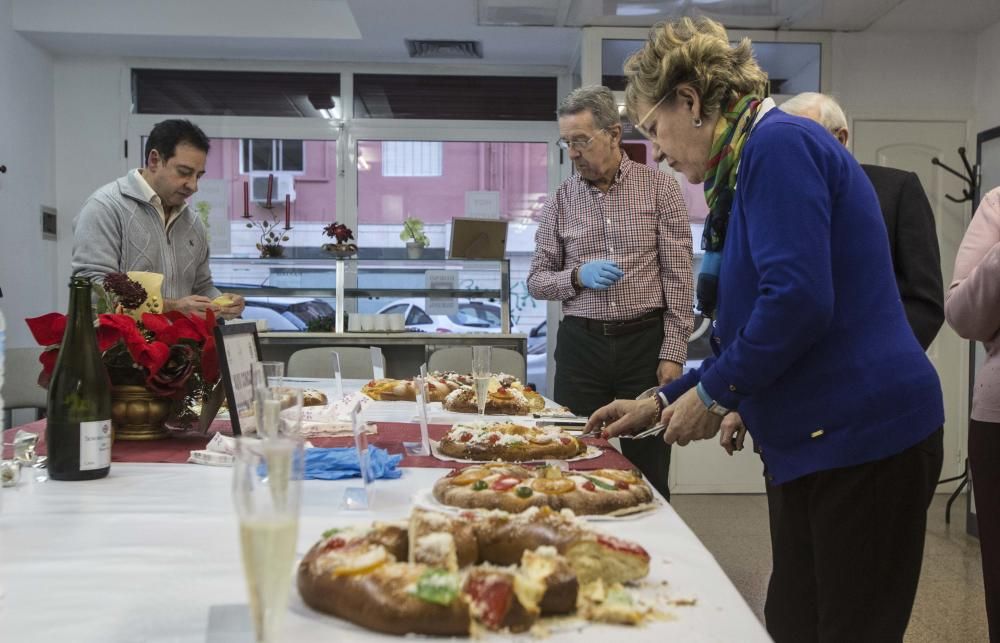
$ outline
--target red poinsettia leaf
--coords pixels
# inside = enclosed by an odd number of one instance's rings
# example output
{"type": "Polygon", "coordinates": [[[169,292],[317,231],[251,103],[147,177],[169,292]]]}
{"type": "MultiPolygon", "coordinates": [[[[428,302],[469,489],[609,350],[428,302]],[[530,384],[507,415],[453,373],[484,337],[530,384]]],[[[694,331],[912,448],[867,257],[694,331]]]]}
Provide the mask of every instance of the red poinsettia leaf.
{"type": "Polygon", "coordinates": [[[119,328],[102,324],[98,326],[96,333],[99,351],[103,353],[118,343],[122,338],[122,334],[119,328]]]}
{"type": "Polygon", "coordinates": [[[42,346],[57,345],[61,343],[65,330],[67,320],[65,315],[58,313],[49,313],[39,317],[29,318],[25,320],[36,342],[42,346]]]}
{"type": "Polygon", "coordinates": [[[39,357],[39,361],[43,368],[43,374],[50,377],[52,373],[59,354],[59,350],[57,347],[42,351],[39,357]]]}
{"type": "Polygon", "coordinates": [[[172,326],[176,338],[181,339],[189,339],[194,341],[199,344],[203,341],[204,337],[203,331],[199,324],[192,318],[186,318],[175,321],[172,326]]]}
{"type": "Polygon", "coordinates": [[[214,311],[210,309],[206,309],[206,316],[202,318],[198,316],[192,316],[192,322],[199,326],[203,339],[207,339],[214,336],[214,329],[217,324],[217,320],[214,311]]]}
{"type": "Polygon", "coordinates": [[[156,375],[166,362],[169,356],[169,346],[161,342],[155,341],[151,343],[146,343],[145,339],[140,336],[140,340],[126,340],[132,358],[151,375],[156,375]]]}
{"type": "Polygon", "coordinates": [[[136,322],[132,317],[122,314],[114,314],[106,313],[99,315],[99,327],[108,327],[117,330],[123,339],[128,343],[132,341],[141,341],[145,342],[145,339],[139,330],[136,322]]]}
{"type": "Polygon", "coordinates": [[[162,315],[168,318],[171,322],[186,318],[187,314],[176,310],[172,310],[164,313],[162,315]]]}
{"type": "Polygon", "coordinates": [[[220,376],[218,356],[216,348],[215,336],[211,333],[206,339],[205,343],[202,348],[201,361],[201,370],[204,381],[211,384],[217,382],[220,376]]]}
{"type": "Polygon", "coordinates": [[[167,316],[148,313],[144,313],[141,317],[142,323],[145,328],[153,333],[156,338],[160,340],[160,334],[171,329],[171,321],[167,316]]]}
{"type": "Polygon", "coordinates": [[[37,384],[43,388],[47,389],[50,381],[59,352],[58,347],[53,347],[41,352],[39,360],[42,366],[42,370],[37,379],[37,384]]]}

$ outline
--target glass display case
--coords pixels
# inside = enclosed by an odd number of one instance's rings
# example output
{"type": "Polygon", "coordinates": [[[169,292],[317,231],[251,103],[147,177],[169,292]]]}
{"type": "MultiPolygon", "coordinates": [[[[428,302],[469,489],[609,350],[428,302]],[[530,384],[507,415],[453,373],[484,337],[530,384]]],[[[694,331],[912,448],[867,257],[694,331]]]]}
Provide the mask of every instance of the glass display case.
{"type": "Polygon", "coordinates": [[[239,256],[212,256],[211,263],[214,283],[221,291],[243,295],[248,302],[243,318],[261,320],[268,329],[261,333],[261,342],[267,359],[286,359],[296,349],[312,346],[379,346],[395,355],[387,357],[388,363],[406,361],[406,373],[440,347],[485,344],[510,348],[527,355],[527,337],[510,322],[510,269],[508,260],[445,259],[442,250],[425,249],[421,259],[409,259],[404,248],[362,252],[360,257],[339,257],[321,249],[291,248],[280,259],[239,256]]]}

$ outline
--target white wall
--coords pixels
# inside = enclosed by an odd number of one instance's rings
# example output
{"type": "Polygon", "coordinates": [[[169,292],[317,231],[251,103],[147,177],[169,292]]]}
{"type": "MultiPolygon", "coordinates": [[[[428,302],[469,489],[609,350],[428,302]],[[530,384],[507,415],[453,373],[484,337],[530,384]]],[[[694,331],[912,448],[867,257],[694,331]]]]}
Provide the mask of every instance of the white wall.
{"type": "Polygon", "coordinates": [[[0,137],[0,164],[7,165],[7,174],[0,174],[0,280],[4,295],[0,302],[7,321],[7,346],[26,347],[35,345],[22,319],[53,311],[55,304],[55,285],[59,281],[51,268],[56,265],[56,243],[41,239],[40,207],[55,205],[55,179],[53,157],[53,61],[49,55],[14,31],[11,24],[11,0],[0,0],[0,137]]]}
{"type": "Polygon", "coordinates": [[[976,39],[975,92],[974,101],[976,112],[973,130],[973,136],[979,132],[1000,126],[1000,69],[997,64],[1000,59],[1000,22],[979,33],[976,39]]]}
{"type": "MultiPolygon", "coordinates": [[[[58,263],[54,263],[60,284],[67,282],[71,272],[72,244],[72,221],[85,199],[98,188],[124,174],[128,166],[123,151],[129,106],[123,99],[122,82],[128,83],[127,73],[120,60],[91,58],[57,58],[54,67],[55,166],[57,178],[56,200],[59,213],[58,263]]],[[[68,288],[59,288],[57,292],[60,309],[68,306],[68,288]]],[[[130,150],[131,164],[138,166],[141,155],[137,150],[130,150]]]]}
{"type": "Polygon", "coordinates": [[[831,92],[837,97],[851,118],[935,119],[958,120],[972,119],[973,114],[972,97],[974,92],[976,51],[975,38],[964,34],[906,33],[879,33],[834,33],[833,39],[831,92]]]}

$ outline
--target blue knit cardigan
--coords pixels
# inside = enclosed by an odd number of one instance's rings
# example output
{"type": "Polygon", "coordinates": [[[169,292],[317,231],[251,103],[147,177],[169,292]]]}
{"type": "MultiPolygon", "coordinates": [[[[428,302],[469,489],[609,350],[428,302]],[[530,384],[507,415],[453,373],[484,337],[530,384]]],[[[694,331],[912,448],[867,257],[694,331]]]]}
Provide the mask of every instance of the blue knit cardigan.
{"type": "Polygon", "coordinates": [[[738,410],[761,452],[773,484],[779,484],[815,472],[883,459],[918,443],[944,423],[943,400],[938,376],[909,328],[894,278],[886,232],[874,189],[858,163],[838,141],[815,122],[772,109],[753,130],[740,161],[733,207],[721,264],[718,313],[713,340],[718,358],[705,360],[701,368],[660,389],[670,401],[700,381],[708,394],[721,405],[738,410]]]}

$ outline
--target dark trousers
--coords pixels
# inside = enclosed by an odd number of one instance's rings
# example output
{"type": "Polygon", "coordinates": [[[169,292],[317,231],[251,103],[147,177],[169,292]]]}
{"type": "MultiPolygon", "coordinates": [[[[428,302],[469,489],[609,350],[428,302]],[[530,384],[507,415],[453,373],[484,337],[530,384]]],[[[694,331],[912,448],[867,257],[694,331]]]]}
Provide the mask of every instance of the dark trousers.
{"type": "Polygon", "coordinates": [[[990,423],[971,420],[968,444],[982,559],[987,617],[991,642],[1000,641],[1000,423],[990,423]]]}
{"type": "Polygon", "coordinates": [[[909,619],[921,569],[927,513],[944,460],[941,428],[925,440],[898,454],[878,461],[811,474],[781,485],[767,485],[773,559],[773,568],[766,599],[765,616],[767,629],[776,643],[806,643],[815,642],[888,643],[902,641],[909,619]]]}
{"type": "MultiPolygon", "coordinates": [[[[655,324],[628,335],[606,336],[580,325],[576,320],[567,317],[559,326],[555,356],[554,401],[569,407],[576,415],[587,416],[615,399],[633,399],[642,392],[658,383],[656,374],[663,335],[662,324],[655,324]]],[[[668,476],[670,449],[660,435],[640,440],[621,439],[623,454],[640,469],[654,487],[669,501],[668,476]]]]}

